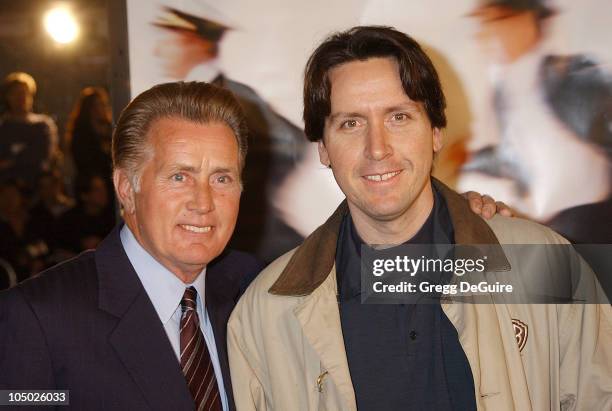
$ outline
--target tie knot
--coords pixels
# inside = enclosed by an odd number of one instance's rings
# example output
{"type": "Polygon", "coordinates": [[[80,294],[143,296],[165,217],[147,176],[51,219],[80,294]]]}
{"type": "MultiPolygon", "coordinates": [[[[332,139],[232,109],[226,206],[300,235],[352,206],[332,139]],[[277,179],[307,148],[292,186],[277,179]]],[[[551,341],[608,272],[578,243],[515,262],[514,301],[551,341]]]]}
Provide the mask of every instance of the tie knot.
{"type": "Polygon", "coordinates": [[[185,311],[189,309],[196,310],[197,293],[196,289],[192,286],[193,287],[186,288],[183,297],[181,301],[181,306],[183,311],[185,311]]]}

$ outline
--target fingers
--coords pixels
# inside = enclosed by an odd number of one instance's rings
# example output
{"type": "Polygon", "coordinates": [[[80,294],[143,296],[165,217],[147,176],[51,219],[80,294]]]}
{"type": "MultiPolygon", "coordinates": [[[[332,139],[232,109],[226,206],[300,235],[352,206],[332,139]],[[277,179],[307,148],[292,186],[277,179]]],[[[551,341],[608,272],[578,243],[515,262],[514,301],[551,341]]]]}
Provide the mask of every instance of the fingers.
{"type": "Polygon", "coordinates": [[[461,195],[468,200],[470,208],[473,212],[477,214],[481,214],[482,209],[483,205],[482,196],[478,193],[473,191],[469,191],[461,195]]]}
{"type": "Polygon", "coordinates": [[[492,218],[495,214],[497,209],[495,200],[491,197],[485,194],[482,197],[483,204],[482,209],[481,215],[486,219],[488,219],[492,218]]]}
{"type": "Polygon", "coordinates": [[[497,213],[498,213],[503,216],[509,217],[513,217],[514,216],[514,212],[513,211],[509,206],[504,203],[500,201],[496,202],[497,213]]]}
{"type": "Polygon", "coordinates": [[[477,192],[469,191],[462,194],[462,196],[468,200],[470,208],[474,213],[480,215],[486,219],[490,219],[497,213],[503,216],[510,217],[514,217],[514,211],[504,203],[500,201],[496,201],[490,196],[485,194],[483,195],[477,192]]]}

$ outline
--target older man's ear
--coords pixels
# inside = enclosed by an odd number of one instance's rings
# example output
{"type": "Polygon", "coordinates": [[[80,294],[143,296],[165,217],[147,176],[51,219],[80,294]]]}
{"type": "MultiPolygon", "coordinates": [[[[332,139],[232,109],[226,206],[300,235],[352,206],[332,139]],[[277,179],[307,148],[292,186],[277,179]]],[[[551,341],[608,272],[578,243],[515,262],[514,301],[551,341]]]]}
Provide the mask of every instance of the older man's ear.
{"type": "Polygon", "coordinates": [[[511,208],[501,201],[496,201],[491,197],[485,194],[483,195],[477,192],[469,191],[462,194],[462,196],[468,200],[471,210],[475,213],[482,216],[483,218],[488,219],[492,218],[496,214],[508,217],[513,217],[516,213],[511,208]]]}
{"type": "Polygon", "coordinates": [[[135,208],[135,203],[134,199],[135,191],[131,180],[125,171],[121,169],[116,169],[113,173],[113,180],[116,194],[119,202],[122,208],[124,213],[130,214],[134,212],[135,208]]]}

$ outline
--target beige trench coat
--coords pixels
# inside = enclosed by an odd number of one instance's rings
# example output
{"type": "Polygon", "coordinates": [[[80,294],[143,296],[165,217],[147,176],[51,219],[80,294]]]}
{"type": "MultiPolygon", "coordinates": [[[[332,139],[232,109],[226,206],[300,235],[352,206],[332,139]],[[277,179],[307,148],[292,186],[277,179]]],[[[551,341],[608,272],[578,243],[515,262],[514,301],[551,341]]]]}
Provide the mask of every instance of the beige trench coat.
{"type": "MultiPolygon", "coordinates": [[[[334,264],[337,237],[341,219],[348,209],[344,203],[326,223],[314,232],[301,246],[278,259],[259,275],[236,306],[228,325],[228,348],[234,395],[238,411],[259,410],[356,410],[356,403],[345,351],[337,302],[336,275],[334,264]]],[[[443,303],[443,310],[455,327],[472,370],[478,410],[612,410],[612,311],[609,305],[582,304],[562,305],[477,304],[443,303]]],[[[447,203],[455,231],[457,244],[490,244],[565,243],[564,239],[547,228],[525,220],[497,216],[487,222],[474,215],[461,197],[436,181],[447,203]]],[[[502,267],[518,262],[506,259],[504,252],[492,263],[502,267]]],[[[584,286],[602,293],[592,275],[584,286]]]]}

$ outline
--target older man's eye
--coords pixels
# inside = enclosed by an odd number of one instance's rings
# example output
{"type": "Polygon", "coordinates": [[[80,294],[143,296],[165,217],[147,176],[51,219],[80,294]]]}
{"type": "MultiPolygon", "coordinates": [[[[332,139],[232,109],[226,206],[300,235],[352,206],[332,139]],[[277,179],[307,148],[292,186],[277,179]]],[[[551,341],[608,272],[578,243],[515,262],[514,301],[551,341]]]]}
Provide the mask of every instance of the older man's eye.
{"type": "Polygon", "coordinates": [[[185,178],[184,174],[180,173],[179,173],[172,175],[171,179],[174,181],[178,182],[182,182],[186,179],[185,178]]]}
{"type": "Polygon", "coordinates": [[[221,184],[228,184],[232,182],[233,181],[231,177],[227,175],[222,175],[218,177],[217,178],[217,182],[221,184]]]}
{"type": "Polygon", "coordinates": [[[393,120],[396,121],[404,121],[408,119],[408,117],[406,114],[402,113],[397,113],[393,115],[393,120]]]}

